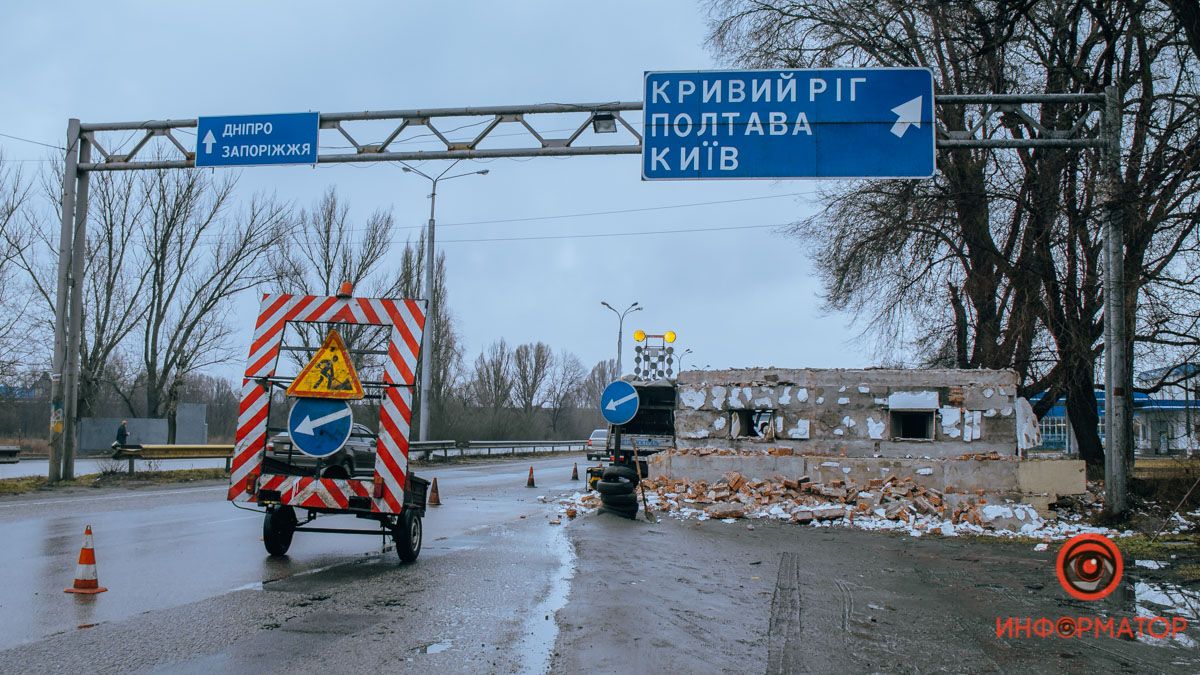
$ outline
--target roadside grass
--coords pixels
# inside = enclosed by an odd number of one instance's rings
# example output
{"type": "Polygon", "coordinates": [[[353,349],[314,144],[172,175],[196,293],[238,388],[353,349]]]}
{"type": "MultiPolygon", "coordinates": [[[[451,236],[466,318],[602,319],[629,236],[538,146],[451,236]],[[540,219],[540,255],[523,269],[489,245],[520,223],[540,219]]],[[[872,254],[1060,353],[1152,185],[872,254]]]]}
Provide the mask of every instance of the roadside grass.
{"type": "Polygon", "coordinates": [[[81,475],[72,480],[49,484],[47,478],[42,476],[0,479],[0,495],[18,495],[38,491],[48,491],[74,487],[108,487],[181,483],[207,480],[226,479],[228,475],[223,468],[199,468],[164,471],[138,471],[131,476],[124,473],[114,473],[110,472],[81,475]]]}
{"type": "Polygon", "coordinates": [[[1159,536],[1157,540],[1151,541],[1150,535],[1139,534],[1128,537],[1121,537],[1114,540],[1126,559],[1142,559],[1163,560],[1168,559],[1172,556],[1192,558],[1200,558],[1200,536],[1183,534],[1166,534],[1159,536]]]}

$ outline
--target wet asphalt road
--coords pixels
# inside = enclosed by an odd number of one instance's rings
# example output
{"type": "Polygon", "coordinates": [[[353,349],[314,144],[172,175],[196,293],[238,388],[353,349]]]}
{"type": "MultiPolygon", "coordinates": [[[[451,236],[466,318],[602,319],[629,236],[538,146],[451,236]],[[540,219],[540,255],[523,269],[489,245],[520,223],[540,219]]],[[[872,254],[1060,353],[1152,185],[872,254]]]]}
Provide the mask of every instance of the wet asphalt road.
{"type": "MultiPolygon", "coordinates": [[[[307,589],[352,582],[356,576],[388,575],[402,568],[379,536],[297,533],[288,556],[275,560],[266,555],[261,543],[261,514],[236,509],[224,499],[224,484],[205,484],[196,486],[106,490],[101,494],[0,499],[0,528],[5,534],[0,561],[8,583],[0,585],[0,650],[57,636],[51,640],[71,642],[74,636],[157,611],[170,610],[233,594],[263,597],[262,589],[307,589]],[[71,582],[85,524],[93,526],[100,583],[111,590],[97,596],[73,596],[61,592],[71,582]]],[[[537,490],[524,487],[530,461],[464,465],[417,471],[420,476],[438,479],[444,506],[427,510],[423,553],[418,563],[403,570],[410,576],[417,569],[446,564],[424,562],[484,546],[491,528],[516,527],[542,551],[553,553],[550,540],[558,537],[546,523],[547,508],[536,497],[576,490],[582,483],[569,481],[571,465],[583,458],[573,455],[533,462],[538,482],[537,490]]],[[[372,527],[372,522],[344,516],[320,518],[316,524],[329,527],[372,527]]],[[[538,581],[550,584],[562,565],[550,565],[538,581]]],[[[182,653],[164,660],[178,663],[182,653]]],[[[0,661],[0,671],[13,664],[0,661]]]]}

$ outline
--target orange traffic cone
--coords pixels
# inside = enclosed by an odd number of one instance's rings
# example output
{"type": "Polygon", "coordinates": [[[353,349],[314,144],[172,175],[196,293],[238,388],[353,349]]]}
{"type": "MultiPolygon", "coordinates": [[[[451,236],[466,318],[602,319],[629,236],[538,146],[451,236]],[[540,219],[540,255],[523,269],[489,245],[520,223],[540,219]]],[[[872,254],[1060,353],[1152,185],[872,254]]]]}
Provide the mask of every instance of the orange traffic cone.
{"type": "Polygon", "coordinates": [[[534,477],[533,467],[531,466],[529,471],[526,488],[536,488],[534,477]]]}
{"type": "Polygon", "coordinates": [[[434,476],[427,505],[431,506],[438,506],[442,505],[440,499],[437,478],[434,476]]]}
{"type": "Polygon", "coordinates": [[[73,586],[63,591],[67,593],[86,594],[95,594],[107,591],[107,588],[99,586],[98,582],[96,562],[93,544],[92,531],[89,524],[85,528],[84,538],[78,560],[77,570],[74,581],[73,586]]]}
{"type": "Polygon", "coordinates": [[[579,479],[577,463],[573,464],[573,468],[570,480],[574,481],[578,481],[579,479]]]}

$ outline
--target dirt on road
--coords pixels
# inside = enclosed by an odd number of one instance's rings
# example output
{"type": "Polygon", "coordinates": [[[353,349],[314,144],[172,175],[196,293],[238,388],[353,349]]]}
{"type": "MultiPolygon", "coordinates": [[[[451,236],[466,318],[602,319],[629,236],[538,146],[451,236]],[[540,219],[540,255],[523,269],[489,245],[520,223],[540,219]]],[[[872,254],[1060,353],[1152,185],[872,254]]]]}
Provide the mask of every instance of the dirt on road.
{"type": "Polygon", "coordinates": [[[911,537],[833,528],[814,528],[767,522],[679,521],[666,518],[657,525],[602,514],[580,517],[567,528],[576,552],[577,568],[567,606],[557,614],[561,629],[553,662],[555,672],[634,672],[648,668],[668,672],[1170,672],[1200,671],[1199,635],[1192,620],[1185,637],[1155,643],[1099,637],[997,638],[997,618],[1084,616],[1133,617],[1154,609],[1135,602],[1136,568],[1130,560],[1122,588],[1101,602],[1072,600],[1059,586],[1054,571],[1055,545],[1039,552],[1029,543],[977,538],[911,537]]]}

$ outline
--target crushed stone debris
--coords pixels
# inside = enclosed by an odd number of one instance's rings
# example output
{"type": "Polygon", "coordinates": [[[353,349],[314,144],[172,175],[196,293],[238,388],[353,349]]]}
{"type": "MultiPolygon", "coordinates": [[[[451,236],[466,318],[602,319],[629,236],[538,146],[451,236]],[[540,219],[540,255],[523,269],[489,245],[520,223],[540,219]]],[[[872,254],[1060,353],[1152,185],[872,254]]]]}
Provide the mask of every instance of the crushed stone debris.
{"type": "MultiPolygon", "coordinates": [[[[915,537],[931,534],[946,536],[973,535],[1040,538],[1043,542],[1062,540],[1084,532],[1126,537],[1135,533],[1130,530],[1121,531],[1088,525],[1084,516],[1103,508],[1101,486],[1090,482],[1086,494],[1058,500],[1054,516],[1046,519],[1031,505],[1009,501],[998,505],[979,493],[944,492],[918,485],[910,475],[871,480],[865,485],[839,479],[816,484],[806,476],[795,479],[776,476],[768,480],[752,480],[733,470],[714,482],[663,477],[643,480],[650,509],[683,520],[716,520],[731,524],[743,519],[768,519],[818,527],[844,526],[858,529],[903,532],[915,537]]],[[[602,505],[598,494],[590,492],[578,492],[558,500],[559,512],[591,513],[602,505]]],[[[1181,519],[1174,531],[1186,531],[1200,524],[1181,519]]]]}

